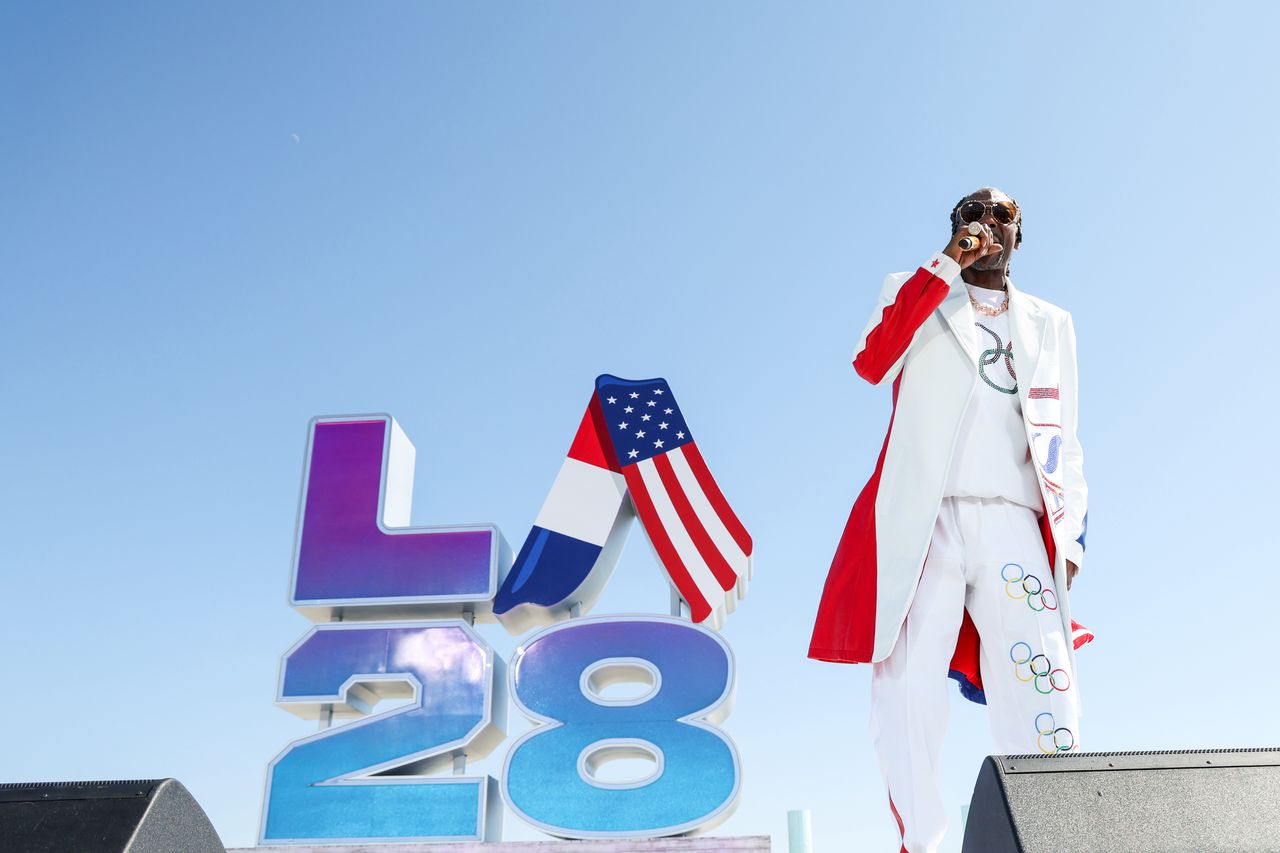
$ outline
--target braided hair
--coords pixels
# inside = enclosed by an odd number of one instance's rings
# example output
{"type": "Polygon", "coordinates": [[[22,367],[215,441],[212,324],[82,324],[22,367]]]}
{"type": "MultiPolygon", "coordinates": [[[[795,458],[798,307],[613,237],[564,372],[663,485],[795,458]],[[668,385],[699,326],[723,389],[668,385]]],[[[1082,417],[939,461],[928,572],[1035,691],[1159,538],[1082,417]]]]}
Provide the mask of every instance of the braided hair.
{"type": "MultiPolygon", "coordinates": [[[[950,215],[951,234],[955,234],[960,225],[959,212],[960,207],[972,197],[973,193],[970,193],[957,202],[953,208],[950,215]]],[[[1005,194],[1018,210],[1018,225],[1014,248],[1020,247],[1022,241],[1021,218],[1021,208],[1014,198],[1005,194]]],[[[983,189],[1000,191],[996,188],[992,187],[985,187],[973,192],[979,192],[983,189]]]]}

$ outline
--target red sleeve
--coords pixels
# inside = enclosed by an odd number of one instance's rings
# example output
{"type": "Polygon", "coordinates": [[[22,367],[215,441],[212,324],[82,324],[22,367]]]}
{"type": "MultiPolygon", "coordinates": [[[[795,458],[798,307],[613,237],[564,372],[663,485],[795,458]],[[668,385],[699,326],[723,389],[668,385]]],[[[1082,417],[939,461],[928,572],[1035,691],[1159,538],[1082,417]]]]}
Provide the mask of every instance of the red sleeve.
{"type": "Polygon", "coordinates": [[[887,301],[883,296],[879,318],[874,316],[853,359],[853,365],[858,374],[871,383],[878,384],[905,353],[920,326],[948,295],[951,281],[959,271],[958,265],[949,258],[939,255],[918,269],[887,301]]]}

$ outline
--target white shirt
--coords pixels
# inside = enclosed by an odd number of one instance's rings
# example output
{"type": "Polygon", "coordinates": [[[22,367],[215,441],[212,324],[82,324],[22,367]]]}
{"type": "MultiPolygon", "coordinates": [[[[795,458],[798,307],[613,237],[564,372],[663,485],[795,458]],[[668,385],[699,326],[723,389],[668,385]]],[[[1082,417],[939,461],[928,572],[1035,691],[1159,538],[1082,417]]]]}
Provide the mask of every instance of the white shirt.
{"type": "MultiPolygon", "coordinates": [[[[1026,434],[1017,386],[1015,345],[1011,337],[1008,311],[990,317],[974,310],[980,354],[976,368],[979,380],[963,418],[944,496],[988,498],[1001,498],[1042,513],[1044,508],[1026,434]]],[[[1005,291],[977,287],[964,283],[974,301],[998,309],[1005,301],[1005,291]]]]}

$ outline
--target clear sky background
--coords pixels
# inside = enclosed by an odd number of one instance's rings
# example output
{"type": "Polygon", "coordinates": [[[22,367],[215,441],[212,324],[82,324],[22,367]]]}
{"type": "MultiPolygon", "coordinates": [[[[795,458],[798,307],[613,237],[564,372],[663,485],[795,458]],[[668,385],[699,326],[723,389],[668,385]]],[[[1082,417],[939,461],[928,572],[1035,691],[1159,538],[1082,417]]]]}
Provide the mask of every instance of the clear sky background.
{"type": "MultiPolygon", "coordinates": [[[[1079,658],[1088,750],[1280,746],[1273,724],[1280,688],[1269,667],[1280,584],[1274,552],[1277,270],[1277,9],[1270,3],[868,4],[821,2],[422,2],[8,3],[0,5],[0,384],[6,412],[0,452],[0,672],[10,692],[0,712],[0,781],[178,776],[193,792],[230,846],[254,841],[267,761],[314,726],[272,706],[279,657],[309,625],[284,603],[307,421],[312,415],[390,411],[418,448],[415,523],[495,522],[518,548],[555,475],[598,373],[668,378],[719,481],[756,538],[756,581],[724,632],[740,663],[737,707],[725,724],[745,762],[742,806],[716,834],[768,834],[785,850],[787,808],[811,808],[819,850],[892,850],[896,836],[866,731],[870,670],[805,659],[818,594],[847,512],[873,465],[888,418],[888,392],[860,381],[847,361],[886,272],[911,268],[944,244],[949,207],[971,188],[995,183],[1023,205],[1025,241],[1013,265],[1018,286],[1073,311],[1080,347],[1082,437],[1091,496],[1088,558],[1073,592],[1073,610],[1099,637],[1079,658]]],[[[945,850],[959,850],[959,813],[989,742],[984,710],[955,697],[943,769],[954,825],[945,850]]],[[[667,596],[642,536],[637,531],[597,612],[666,611],[667,596]]],[[[505,657],[516,641],[487,625],[480,630],[505,657]]],[[[505,839],[542,837],[508,815],[505,839]]],[[[496,774],[507,746],[481,765],[496,774]]],[[[513,710],[512,738],[528,728],[513,710]]]]}

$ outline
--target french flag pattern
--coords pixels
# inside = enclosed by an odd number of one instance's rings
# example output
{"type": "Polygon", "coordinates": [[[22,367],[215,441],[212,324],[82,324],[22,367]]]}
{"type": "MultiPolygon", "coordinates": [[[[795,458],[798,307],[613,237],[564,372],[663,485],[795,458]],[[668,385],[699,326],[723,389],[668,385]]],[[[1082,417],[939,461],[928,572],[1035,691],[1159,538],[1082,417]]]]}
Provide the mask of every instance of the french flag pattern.
{"type": "Polygon", "coordinates": [[[751,570],[752,541],[713,478],[665,379],[634,381],[605,374],[596,379],[596,389],[566,459],[532,529],[494,601],[494,614],[512,634],[569,617],[575,606],[586,613],[605,585],[620,553],[633,518],[638,518],[669,580],[689,607],[691,620],[718,627],[744,594],[751,570]]]}
{"type": "Polygon", "coordinates": [[[494,599],[494,613],[511,634],[517,634],[570,617],[574,605],[588,611],[609,578],[626,539],[634,513],[628,500],[626,482],[606,435],[606,428],[598,400],[593,395],[554,483],[518,555],[494,599]]]}

